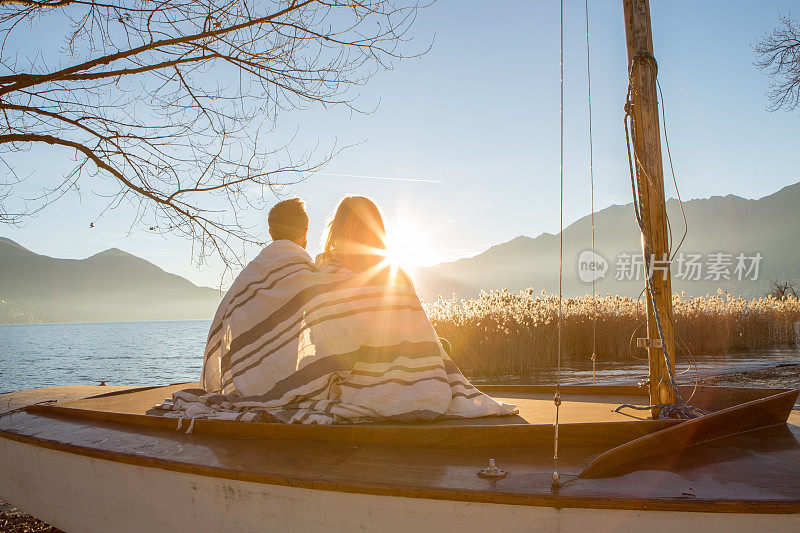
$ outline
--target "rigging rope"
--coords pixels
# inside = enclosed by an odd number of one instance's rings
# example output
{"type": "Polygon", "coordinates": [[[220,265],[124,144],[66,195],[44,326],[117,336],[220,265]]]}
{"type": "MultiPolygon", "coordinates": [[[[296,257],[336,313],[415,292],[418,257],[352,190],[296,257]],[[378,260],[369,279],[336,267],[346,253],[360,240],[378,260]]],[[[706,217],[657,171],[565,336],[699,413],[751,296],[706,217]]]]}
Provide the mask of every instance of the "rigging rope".
{"type": "Polygon", "coordinates": [[[629,82],[626,101],[624,122],[635,216],[641,232],[643,241],[643,251],[646,273],[646,292],[652,306],[654,319],[661,340],[665,366],[669,377],[669,384],[677,400],[677,404],[656,404],[645,407],[635,406],[628,404],[621,405],[615,411],[625,408],[630,408],[640,410],[660,408],[659,418],[673,418],[690,419],[705,414],[704,411],[686,404],[679,393],[669,356],[667,339],[662,327],[654,291],[650,279],[651,270],[650,266],[652,259],[648,239],[648,235],[641,216],[641,208],[638,202],[637,185],[636,177],[641,173],[649,183],[650,178],[641,164],[636,151],[636,126],[633,114],[633,77],[636,66],[642,59],[646,59],[657,77],[658,66],[655,57],[648,52],[641,50],[633,56],[629,69],[629,82]]]}
{"type": "MultiPolygon", "coordinates": [[[[632,111],[633,103],[633,75],[638,61],[646,57],[657,75],[658,65],[652,54],[640,50],[631,61],[624,121],[635,216],[643,237],[643,251],[647,273],[645,291],[651,302],[656,325],[663,348],[664,361],[668,372],[669,382],[677,400],[677,404],[657,404],[644,407],[628,404],[617,407],[616,412],[624,408],[648,410],[658,407],[660,411],[660,418],[679,418],[688,419],[703,415],[704,411],[686,404],[678,392],[676,379],[670,361],[665,334],[662,327],[654,292],[649,276],[651,260],[648,238],[641,215],[637,192],[637,178],[640,170],[646,181],[651,180],[639,161],[635,143],[636,127],[632,111]]],[[[559,178],[560,189],[559,206],[560,211],[559,224],[558,335],[556,385],[554,398],[555,410],[553,456],[553,468],[551,488],[555,493],[561,486],[558,470],[560,395],[562,353],[563,305],[563,209],[564,187],[564,1],[560,0],[560,153],[559,178]]],[[[588,117],[589,147],[589,171],[591,195],[592,252],[594,258],[596,251],[595,232],[592,117],[591,96],[590,40],[588,0],[585,1],[588,117]]],[[[596,385],[596,281],[593,275],[592,284],[593,318],[592,339],[592,365],[593,385],[596,385]]],[[[678,246],[682,244],[688,230],[681,200],[678,196],[684,220],[684,234],[678,246]]],[[[677,187],[671,155],[667,146],[670,167],[677,192],[677,187]]],[[[662,95],[661,101],[663,122],[667,127],[662,95]]],[[[670,227],[670,253],[672,247],[670,227]]],[[[659,96],[662,89],[658,83],[659,96]]],[[[670,261],[675,257],[668,254],[670,261]]]]}
{"type": "Polygon", "coordinates": [[[672,235],[671,226],[669,226],[669,215],[666,216],[668,225],[670,228],[670,262],[673,260],[682,246],[688,234],[688,224],[674,169],[669,142],[664,99],[661,88],[660,81],[656,78],[656,84],[658,91],[658,101],[661,107],[661,112],[665,143],[672,180],[675,188],[679,207],[680,207],[684,228],[683,234],[679,243],[675,250],[672,250],[672,235]]]}
{"type": "MultiPolygon", "coordinates": [[[[592,248],[592,260],[594,261],[596,256],[595,245],[595,221],[594,198],[593,155],[592,118],[591,93],[590,45],[589,22],[589,15],[588,0],[585,0],[586,40],[587,74],[588,123],[589,143],[589,165],[591,200],[591,220],[592,232],[591,236],[592,248]]],[[[592,278],[592,356],[591,354],[593,385],[596,385],[596,335],[597,315],[596,308],[597,304],[596,299],[595,276],[593,273],[592,278]]]]}
{"type": "Polygon", "coordinates": [[[560,216],[559,239],[559,259],[558,332],[556,388],[554,397],[555,411],[553,469],[551,487],[556,492],[560,486],[560,480],[558,472],[558,445],[560,396],[562,336],[562,292],[563,270],[563,190],[564,138],[564,22],[563,13],[564,1],[560,0],[560,7],[560,166],[559,170],[560,182],[560,216]]]}

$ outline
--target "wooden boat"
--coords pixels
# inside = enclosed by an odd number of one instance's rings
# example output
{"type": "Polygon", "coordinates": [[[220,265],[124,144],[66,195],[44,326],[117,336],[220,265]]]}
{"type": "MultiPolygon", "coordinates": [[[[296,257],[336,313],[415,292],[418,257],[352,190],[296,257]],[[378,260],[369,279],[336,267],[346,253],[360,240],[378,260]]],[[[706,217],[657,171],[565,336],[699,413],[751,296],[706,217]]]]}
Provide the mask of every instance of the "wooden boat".
{"type": "Polygon", "coordinates": [[[176,420],[146,414],[149,408],[184,385],[117,391],[84,399],[34,405],[0,416],[0,495],[64,531],[264,531],[364,530],[511,531],[613,531],[647,527],[650,532],[680,529],[788,531],[800,526],[800,414],[795,407],[798,390],[698,387],[692,402],[711,413],[690,421],[648,419],[638,413],[613,412],[620,403],[647,405],[648,395],[638,387],[562,386],[563,408],[559,440],[562,487],[552,492],[552,387],[518,386],[483,386],[485,393],[520,405],[520,416],[402,425],[316,426],[196,420],[191,433],[176,429],[176,420]],[[492,458],[508,475],[494,479],[477,476],[492,458]]]}
{"type": "MultiPolygon", "coordinates": [[[[32,405],[0,415],[0,495],[65,531],[404,531],[630,531],[800,531],[800,415],[795,407],[799,391],[779,389],[682,388],[675,385],[670,282],[668,277],[648,280],[648,339],[641,339],[650,356],[650,390],[635,387],[569,386],[545,387],[508,386],[482,387],[482,391],[520,406],[520,416],[437,422],[424,425],[381,424],[350,426],[313,426],[197,420],[187,428],[175,420],[146,414],[149,408],[188,384],[127,390],[92,396],[60,390],[61,402],[32,405]],[[684,406],[682,397],[707,414],[691,420],[659,419],[663,407],[684,406]],[[616,412],[619,404],[631,404],[650,409],[616,412]]],[[[654,67],[647,0],[624,0],[631,76],[631,119],[635,122],[634,151],[640,210],[637,215],[647,251],[668,256],[654,67]],[[637,59],[649,67],[637,70],[637,59]]],[[[36,393],[30,391],[0,399],[23,404],[36,393]]]]}

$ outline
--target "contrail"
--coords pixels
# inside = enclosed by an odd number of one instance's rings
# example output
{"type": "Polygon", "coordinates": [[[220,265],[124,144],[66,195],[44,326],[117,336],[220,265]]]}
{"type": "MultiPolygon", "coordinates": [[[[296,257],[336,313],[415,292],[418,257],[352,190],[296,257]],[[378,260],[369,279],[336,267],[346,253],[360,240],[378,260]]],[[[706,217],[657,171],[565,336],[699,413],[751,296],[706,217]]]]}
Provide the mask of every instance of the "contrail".
{"type": "Polygon", "coordinates": [[[388,177],[361,175],[345,174],[335,173],[319,172],[314,175],[322,175],[338,177],[345,177],[369,179],[379,180],[396,181],[416,182],[427,183],[436,183],[440,184],[444,182],[440,180],[414,178],[388,177]]]}

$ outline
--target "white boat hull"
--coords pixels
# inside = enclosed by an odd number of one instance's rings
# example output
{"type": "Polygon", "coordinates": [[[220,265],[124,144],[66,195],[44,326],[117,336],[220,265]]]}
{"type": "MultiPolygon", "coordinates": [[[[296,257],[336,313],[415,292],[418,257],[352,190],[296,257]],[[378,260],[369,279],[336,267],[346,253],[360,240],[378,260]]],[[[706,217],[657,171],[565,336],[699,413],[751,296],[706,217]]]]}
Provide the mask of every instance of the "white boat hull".
{"type": "Polygon", "coordinates": [[[318,531],[374,531],[407,533],[411,531],[461,532],[484,531],[590,532],[646,530],[650,533],[683,531],[724,532],[743,531],[776,532],[797,531],[800,527],[800,514],[752,514],[564,508],[467,502],[364,494],[290,487],[204,476],[93,458],[0,438],[0,495],[26,511],[67,532],[126,532],[271,531],[301,532],[318,531]]]}

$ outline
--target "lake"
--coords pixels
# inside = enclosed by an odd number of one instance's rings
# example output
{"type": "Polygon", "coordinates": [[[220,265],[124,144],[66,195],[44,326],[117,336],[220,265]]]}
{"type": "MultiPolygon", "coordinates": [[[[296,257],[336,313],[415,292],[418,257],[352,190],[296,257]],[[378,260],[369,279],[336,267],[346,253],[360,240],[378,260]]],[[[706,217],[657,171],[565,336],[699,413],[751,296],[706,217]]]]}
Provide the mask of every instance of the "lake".
{"type": "MultiPolygon", "coordinates": [[[[108,380],[111,385],[158,385],[194,381],[199,378],[205,342],[210,324],[209,320],[180,321],[73,323],[0,325],[0,393],[49,386],[95,384],[99,380],[108,380]]],[[[778,349],[696,358],[691,367],[681,362],[678,366],[681,381],[690,381],[694,378],[746,370],[755,370],[780,364],[800,362],[800,350],[797,346],[778,349]]],[[[598,383],[636,383],[647,375],[647,362],[632,359],[628,362],[606,361],[599,355],[597,366],[598,383]]],[[[562,373],[562,382],[591,383],[591,364],[587,357],[566,360],[562,373]]],[[[536,375],[520,380],[529,383],[553,383],[555,373],[547,368],[536,375]]],[[[519,380],[510,378],[501,380],[506,382],[519,380]]]]}
{"type": "Polygon", "coordinates": [[[206,339],[211,320],[188,320],[181,321],[73,323],[0,325],[0,392],[5,392],[52,386],[97,384],[97,380],[107,380],[114,385],[152,385],[195,381],[199,378],[206,339]]]}

